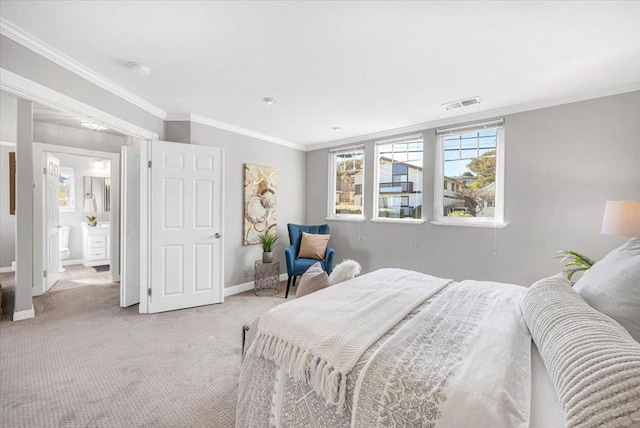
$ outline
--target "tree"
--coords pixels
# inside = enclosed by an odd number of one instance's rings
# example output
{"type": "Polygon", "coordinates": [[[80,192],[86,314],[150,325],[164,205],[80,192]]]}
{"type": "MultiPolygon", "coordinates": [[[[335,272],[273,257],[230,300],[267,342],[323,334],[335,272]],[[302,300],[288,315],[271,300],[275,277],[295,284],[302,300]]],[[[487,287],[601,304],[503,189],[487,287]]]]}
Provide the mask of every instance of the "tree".
{"type": "Polygon", "coordinates": [[[362,168],[362,159],[346,159],[344,160],[340,160],[337,162],[336,173],[336,178],[342,181],[348,185],[352,185],[355,181],[355,176],[362,168]]]}
{"type": "Polygon", "coordinates": [[[476,189],[480,189],[495,181],[496,169],[496,149],[483,154],[479,157],[472,159],[471,162],[466,166],[475,174],[476,178],[469,187],[476,189]]]}
{"type": "Polygon", "coordinates": [[[495,195],[493,191],[485,188],[475,188],[471,187],[475,182],[468,186],[462,186],[460,190],[457,192],[457,196],[463,200],[471,215],[475,218],[477,210],[477,207],[484,204],[485,202],[494,204],[495,200],[495,195]]]}

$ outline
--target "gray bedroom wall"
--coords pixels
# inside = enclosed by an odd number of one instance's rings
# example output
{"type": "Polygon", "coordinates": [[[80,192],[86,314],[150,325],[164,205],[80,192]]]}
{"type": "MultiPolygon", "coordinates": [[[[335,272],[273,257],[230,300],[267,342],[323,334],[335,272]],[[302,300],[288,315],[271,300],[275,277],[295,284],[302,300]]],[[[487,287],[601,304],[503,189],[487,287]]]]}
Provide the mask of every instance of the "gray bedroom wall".
{"type": "MultiPolygon", "coordinates": [[[[447,278],[490,280],[529,285],[538,279],[562,271],[562,266],[554,257],[559,249],[574,249],[598,259],[627,239],[599,234],[605,200],[640,199],[640,91],[629,93],[505,116],[506,163],[505,172],[505,220],[509,227],[501,229],[443,226],[435,226],[428,222],[418,225],[330,221],[332,232],[330,243],[336,250],[336,263],[348,257],[359,261],[366,272],[385,267],[403,267],[447,278]]],[[[326,224],[328,181],[328,149],[307,152],[306,220],[310,224],[326,224]]],[[[425,130],[425,192],[423,202],[428,221],[433,219],[433,176],[435,130],[425,130]]],[[[367,141],[366,146],[365,216],[371,218],[372,209],[371,192],[373,181],[374,141],[367,141]]]]}
{"type": "Polygon", "coordinates": [[[77,75],[5,36],[0,34],[0,62],[3,68],[56,91],[138,126],[158,134],[160,139],[164,139],[164,120],[157,117],[77,75]]]}
{"type": "Polygon", "coordinates": [[[274,254],[280,262],[281,273],[286,272],[284,249],[288,244],[287,223],[304,223],[305,217],[305,152],[227,131],[195,123],[191,123],[191,143],[223,148],[225,152],[225,229],[224,233],[225,245],[225,287],[241,284],[252,280],[243,277],[243,268],[253,267],[254,261],[261,258],[261,250],[258,245],[243,246],[243,163],[252,163],[277,168],[278,174],[278,184],[277,199],[278,219],[277,230],[280,240],[274,254]]]}

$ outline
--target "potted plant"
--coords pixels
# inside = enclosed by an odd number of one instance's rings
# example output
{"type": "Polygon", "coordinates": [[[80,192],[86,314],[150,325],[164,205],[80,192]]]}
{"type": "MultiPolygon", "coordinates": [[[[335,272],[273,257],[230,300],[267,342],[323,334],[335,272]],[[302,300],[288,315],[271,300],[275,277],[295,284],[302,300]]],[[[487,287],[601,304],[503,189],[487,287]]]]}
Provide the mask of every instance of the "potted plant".
{"type": "Polygon", "coordinates": [[[261,247],[263,251],[262,259],[263,263],[273,263],[273,250],[278,239],[277,234],[272,234],[268,233],[258,236],[258,242],[261,247]]]}
{"type": "Polygon", "coordinates": [[[94,216],[86,216],[86,218],[88,222],[88,226],[93,227],[95,227],[97,224],[96,217],[94,216]]]}
{"type": "Polygon", "coordinates": [[[561,262],[567,261],[564,265],[568,268],[564,272],[569,280],[571,280],[572,276],[577,272],[585,271],[592,267],[595,262],[594,260],[584,255],[574,251],[568,250],[561,250],[556,258],[559,258],[561,262]]]}

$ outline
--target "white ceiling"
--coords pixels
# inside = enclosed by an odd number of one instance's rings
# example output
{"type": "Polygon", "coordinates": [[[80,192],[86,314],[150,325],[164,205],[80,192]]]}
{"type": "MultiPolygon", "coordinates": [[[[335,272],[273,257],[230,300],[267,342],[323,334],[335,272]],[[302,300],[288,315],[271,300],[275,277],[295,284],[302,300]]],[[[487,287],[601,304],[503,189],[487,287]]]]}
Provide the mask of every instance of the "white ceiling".
{"type": "Polygon", "coordinates": [[[484,2],[192,2],[188,1],[96,2],[2,2],[0,16],[166,112],[191,113],[305,145],[310,145],[510,106],[564,99],[622,88],[640,89],[640,2],[484,2]],[[480,95],[481,105],[447,112],[441,107],[442,103],[480,95]],[[152,68],[150,77],[140,78],[125,67],[129,61],[143,62],[152,68]],[[267,96],[277,99],[272,107],[260,101],[267,96]],[[343,128],[339,133],[332,131],[334,125],[343,128]]]}

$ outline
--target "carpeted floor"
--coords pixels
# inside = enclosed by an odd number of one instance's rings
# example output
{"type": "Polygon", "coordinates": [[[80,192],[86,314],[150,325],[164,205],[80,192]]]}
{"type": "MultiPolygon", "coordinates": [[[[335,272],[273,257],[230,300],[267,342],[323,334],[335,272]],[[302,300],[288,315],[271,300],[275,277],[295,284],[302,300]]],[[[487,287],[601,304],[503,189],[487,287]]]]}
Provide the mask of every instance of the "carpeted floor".
{"type": "Polygon", "coordinates": [[[151,315],[139,315],[137,307],[119,308],[119,285],[113,284],[88,286],[49,292],[33,299],[37,318],[13,323],[7,311],[0,324],[0,426],[5,427],[233,427],[235,418],[237,386],[241,359],[241,326],[275,305],[285,302],[283,292],[274,297],[258,297],[249,292],[229,297],[221,304],[151,315]]]}

